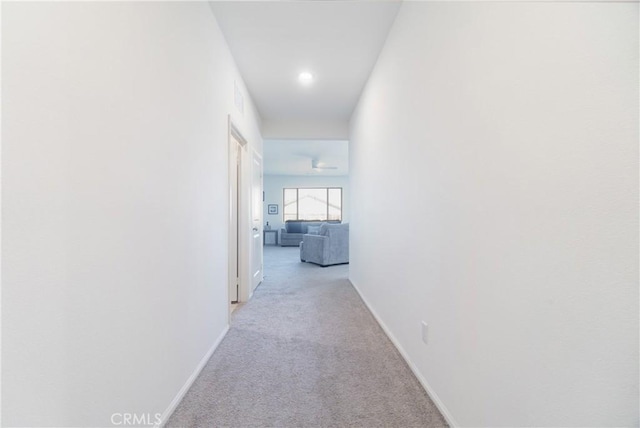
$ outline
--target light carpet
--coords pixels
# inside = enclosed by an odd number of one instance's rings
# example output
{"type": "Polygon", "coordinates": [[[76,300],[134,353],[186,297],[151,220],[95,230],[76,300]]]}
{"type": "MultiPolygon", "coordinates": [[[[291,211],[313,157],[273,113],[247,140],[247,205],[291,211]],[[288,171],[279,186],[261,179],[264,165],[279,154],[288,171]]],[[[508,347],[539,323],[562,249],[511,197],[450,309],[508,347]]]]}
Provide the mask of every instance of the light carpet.
{"type": "Polygon", "coordinates": [[[348,280],[348,264],[324,268],[300,262],[298,248],[264,247],[265,278],[250,301],[236,310],[233,315],[230,330],[167,423],[166,427],[443,427],[448,425],[406,364],[368,310],[348,280]]]}

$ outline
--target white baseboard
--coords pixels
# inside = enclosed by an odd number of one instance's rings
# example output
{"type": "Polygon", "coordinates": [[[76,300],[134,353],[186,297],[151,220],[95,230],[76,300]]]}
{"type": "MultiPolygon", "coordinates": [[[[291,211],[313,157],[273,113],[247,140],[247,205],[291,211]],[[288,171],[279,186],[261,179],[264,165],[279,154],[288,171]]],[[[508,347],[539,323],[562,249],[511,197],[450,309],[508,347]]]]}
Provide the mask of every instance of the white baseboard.
{"type": "Polygon", "coordinates": [[[160,424],[156,424],[153,428],[162,428],[167,422],[194,382],[209,360],[214,352],[226,335],[229,330],[229,325],[227,325],[221,334],[196,367],[191,375],[179,391],[168,407],[162,415],[160,424]]]}
{"type": "Polygon", "coordinates": [[[447,408],[410,359],[408,355],[393,335],[389,329],[381,319],[363,295],[355,283],[350,280],[351,283],[368,309],[380,326],[392,343],[397,349],[409,367],[447,422],[451,428],[460,427],[447,408]]]}

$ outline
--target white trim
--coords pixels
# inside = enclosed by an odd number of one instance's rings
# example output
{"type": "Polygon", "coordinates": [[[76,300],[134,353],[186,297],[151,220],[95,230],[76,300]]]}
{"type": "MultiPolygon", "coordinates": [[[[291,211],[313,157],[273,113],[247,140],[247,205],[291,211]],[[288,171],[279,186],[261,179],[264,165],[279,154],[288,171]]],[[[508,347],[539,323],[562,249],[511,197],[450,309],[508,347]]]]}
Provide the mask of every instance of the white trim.
{"type": "Polygon", "coordinates": [[[410,359],[408,355],[394,336],[390,330],[381,319],[376,312],[364,297],[357,286],[349,279],[350,282],[368,309],[392,343],[396,348],[420,383],[443,416],[450,427],[455,428],[460,426],[455,420],[445,405],[428,383],[410,359]]]}
{"type": "Polygon", "coordinates": [[[154,428],[162,428],[169,419],[192,385],[203,369],[221,342],[229,331],[229,325],[227,325],[221,334],[199,363],[191,375],[179,391],[166,410],[162,414],[160,423],[155,425],[154,428]]]}
{"type": "MultiPolygon", "coordinates": [[[[239,152],[240,164],[240,183],[238,189],[240,194],[240,198],[238,206],[238,242],[239,260],[238,260],[240,272],[239,279],[239,289],[238,302],[245,302],[249,300],[252,292],[251,252],[252,244],[252,237],[250,232],[252,228],[251,207],[251,169],[252,165],[251,156],[251,147],[248,141],[241,132],[231,114],[228,114],[228,130],[229,138],[232,136],[237,139],[240,144],[241,148],[239,152]]],[[[231,315],[229,311],[229,320],[231,315]]]]}
{"type": "MultiPolygon", "coordinates": [[[[232,142],[232,137],[236,139],[240,145],[240,149],[237,154],[239,162],[238,167],[238,173],[240,177],[238,188],[239,197],[237,211],[237,218],[238,238],[237,243],[239,276],[238,277],[238,302],[245,302],[249,300],[252,286],[250,282],[252,278],[250,252],[251,245],[250,236],[247,231],[251,229],[250,209],[251,195],[251,188],[249,182],[250,153],[249,150],[250,145],[240,130],[230,113],[228,116],[228,149],[230,149],[232,142]]],[[[231,233],[231,219],[229,215],[227,230],[231,233]]],[[[232,274],[232,270],[229,266],[229,282],[232,274]]],[[[229,309],[229,323],[231,319],[231,309],[229,309]]],[[[227,245],[230,247],[231,236],[227,245]]],[[[232,184],[228,181],[229,190],[232,184]]],[[[232,156],[229,151],[229,158],[232,156]]],[[[228,171],[227,176],[231,173],[228,171]]],[[[230,176],[227,180],[231,180],[230,176]]]]}

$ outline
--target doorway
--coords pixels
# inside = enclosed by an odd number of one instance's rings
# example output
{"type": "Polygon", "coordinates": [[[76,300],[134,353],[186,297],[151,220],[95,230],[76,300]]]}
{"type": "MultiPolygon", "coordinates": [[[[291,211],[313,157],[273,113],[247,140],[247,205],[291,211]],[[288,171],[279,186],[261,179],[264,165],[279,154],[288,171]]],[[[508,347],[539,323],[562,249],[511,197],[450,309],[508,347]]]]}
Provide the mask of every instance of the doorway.
{"type": "MultiPolygon", "coordinates": [[[[236,305],[239,301],[240,274],[241,274],[240,264],[239,213],[241,189],[241,167],[242,155],[241,157],[242,144],[234,134],[230,133],[229,140],[230,148],[229,164],[230,210],[229,245],[229,304],[236,305]]],[[[235,306],[231,306],[231,311],[235,310],[235,306]]]]}
{"type": "Polygon", "coordinates": [[[228,124],[229,128],[228,140],[229,144],[229,221],[228,252],[229,256],[228,275],[228,291],[229,315],[240,304],[249,300],[255,289],[263,280],[262,228],[262,158],[248,143],[229,116],[228,124]]]}

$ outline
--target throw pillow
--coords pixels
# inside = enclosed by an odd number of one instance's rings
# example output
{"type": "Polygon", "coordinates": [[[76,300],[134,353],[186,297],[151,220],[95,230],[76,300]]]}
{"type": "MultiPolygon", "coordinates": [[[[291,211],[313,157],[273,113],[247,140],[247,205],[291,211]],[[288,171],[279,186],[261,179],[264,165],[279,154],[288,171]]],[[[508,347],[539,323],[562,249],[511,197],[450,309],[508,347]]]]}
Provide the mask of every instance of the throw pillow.
{"type": "Polygon", "coordinates": [[[307,229],[307,233],[310,234],[315,235],[319,234],[320,229],[320,225],[316,226],[309,225],[307,229]]]}

